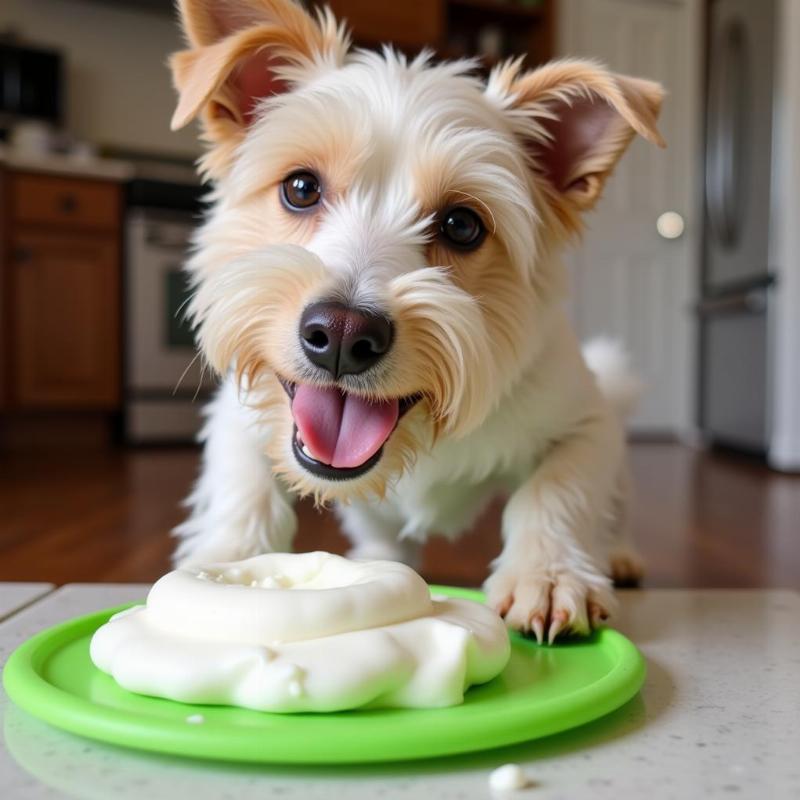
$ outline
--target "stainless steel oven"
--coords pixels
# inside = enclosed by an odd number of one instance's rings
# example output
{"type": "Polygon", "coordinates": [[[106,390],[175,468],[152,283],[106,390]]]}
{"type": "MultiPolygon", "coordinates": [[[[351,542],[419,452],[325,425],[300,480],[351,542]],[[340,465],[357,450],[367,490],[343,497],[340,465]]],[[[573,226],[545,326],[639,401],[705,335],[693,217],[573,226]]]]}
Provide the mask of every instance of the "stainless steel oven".
{"type": "Polygon", "coordinates": [[[196,193],[187,193],[187,203],[178,202],[180,191],[152,182],[148,188],[134,181],[130,192],[131,202],[127,217],[125,313],[126,322],[125,395],[125,438],[132,443],[188,442],[195,438],[201,423],[201,408],[213,384],[212,378],[204,371],[194,343],[193,333],[185,318],[185,307],[190,291],[187,276],[182,269],[191,235],[197,223],[196,193]]]}

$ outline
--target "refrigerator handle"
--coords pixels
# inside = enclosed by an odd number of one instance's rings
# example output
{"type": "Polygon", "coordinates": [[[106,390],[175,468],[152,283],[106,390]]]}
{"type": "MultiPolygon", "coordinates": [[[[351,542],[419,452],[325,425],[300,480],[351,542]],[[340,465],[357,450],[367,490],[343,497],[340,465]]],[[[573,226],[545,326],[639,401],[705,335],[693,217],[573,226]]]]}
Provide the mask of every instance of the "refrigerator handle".
{"type": "Polygon", "coordinates": [[[727,314],[760,314],[765,312],[767,307],[767,291],[762,288],[744,291],[731,296],[704,299],[697,304],[696,309],[699,316],[703,317],[727,314]]]}

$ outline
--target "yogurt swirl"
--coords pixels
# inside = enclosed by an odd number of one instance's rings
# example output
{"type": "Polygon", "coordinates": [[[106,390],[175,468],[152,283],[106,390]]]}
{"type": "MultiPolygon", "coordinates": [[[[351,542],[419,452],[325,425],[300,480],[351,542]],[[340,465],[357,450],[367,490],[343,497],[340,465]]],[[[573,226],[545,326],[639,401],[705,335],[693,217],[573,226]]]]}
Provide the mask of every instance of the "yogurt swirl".
{"type": "Polygon", "coordinates": [[[242,561],[168,573],[153,585],[146,602],[114,616],[93,635],[90,652],[93,663],[130,691],[191,703],[232,705],[272,712],[335,711],[365,706],[442,707],[460,703],[468,686],[490,680],[505,668],[510,650],[507,632],[500,618],[485,606],[465,600],[431,596],[424,580],[408,566],[389,561],[353,561],[325,552],[302,554],[266,554],[242,561]]]}

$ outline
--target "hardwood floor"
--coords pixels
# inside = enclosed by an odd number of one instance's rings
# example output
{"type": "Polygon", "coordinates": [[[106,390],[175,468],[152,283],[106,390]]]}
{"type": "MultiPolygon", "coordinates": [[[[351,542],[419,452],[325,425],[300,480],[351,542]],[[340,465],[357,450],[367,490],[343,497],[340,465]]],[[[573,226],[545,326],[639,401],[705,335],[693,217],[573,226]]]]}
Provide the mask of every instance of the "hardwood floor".
{"type": "MultiPolygon", "coordinates": [[[[0,461],[0,580],[43,580],[58,583],[89,581],[151,581],[167,570],[172,543],[167,532],[183,517],[179,504],[189,489],[197,467],[198,451],[188,449],[40,451],[34,454],[4,453],[0,461]]],[[[730,455],[698,452],[673,444],[634,444],[632,450],[638,496],[635,514],[636,538],[648,563],[647,586],[800,587],[800,477],[780,476],[753,462],[730,455]]],[[[500,503],[496,504],[481,518],[471,532],[454,543],[434,538],[426,547],[422,573],[431,581],[475,586],[485,577],[488,563],[500,550],[498,526],[500,503]]],[[[347,545],[329,514],[318,514],[308,503],[300,505],[300,532],[296,548],[344,551],[347,545]]]]}

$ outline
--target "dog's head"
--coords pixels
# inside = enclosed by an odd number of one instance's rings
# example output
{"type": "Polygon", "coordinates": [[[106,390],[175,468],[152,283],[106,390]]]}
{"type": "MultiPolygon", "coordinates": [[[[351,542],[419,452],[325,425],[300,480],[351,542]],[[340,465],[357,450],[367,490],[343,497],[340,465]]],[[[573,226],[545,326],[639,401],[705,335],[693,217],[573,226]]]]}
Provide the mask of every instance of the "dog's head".
{"type": "Polygon", "coordinates": [[[595,203],[610,172],[635,132],[660,143],[655,124],[662,93],[656,84],[611,74],[591,61],[562,61],[525,73],[517,60],[496,68],[485,83],[474,75],[471,62],[434,64],[424,55],[410,61],[388,49],[380,54],[349,50],[348,35],[327,12],[314,19],[289,0],[180,0],[189,48],[173,56],[172,67],[180,98],[172,125],[176,128],[201,115],[209,148],[201,167],[215,181],[214,205],[189,265],[197,287],[190,309],[206,359],[222,374],[232,370],[271,430],[269,454],[275,467],[295,489],[327,499],[383,490],[419,450],[441,435],[463,435],[481,424],[543,347],[550,317],[561,301],[561,272],[553,250],[580,227],[580,214],[595,203]]]}

